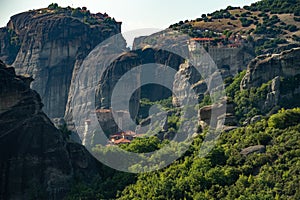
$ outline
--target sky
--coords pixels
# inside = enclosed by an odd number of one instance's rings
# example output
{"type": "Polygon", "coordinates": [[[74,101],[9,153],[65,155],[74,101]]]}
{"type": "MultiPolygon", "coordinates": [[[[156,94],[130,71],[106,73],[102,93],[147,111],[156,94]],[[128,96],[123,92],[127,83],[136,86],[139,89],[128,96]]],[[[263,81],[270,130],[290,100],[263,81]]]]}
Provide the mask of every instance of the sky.
{"type": "Polygon", "coordinates": [[[101,12],[102,13],[106,13],[113,17],[118,21],[122,21],[122,32],[126,32],[139,29],[144,29],[133,34],[138,35],[146,35],[166,28],[170,25],[186,19],[190,20],[195,19],[203,14],[211,13],[216,10],[223,9],[230,5],[233,6],[240,6],[249,5],[258,0],[22,0],[1,0],[0,13],[0,27],[5,27],[11,15],[34,9],[44,8],[53,3],[58,3],[59,6],[65,7],[69,6],[74,7],[86,7],[93,13],[101,12]]]}

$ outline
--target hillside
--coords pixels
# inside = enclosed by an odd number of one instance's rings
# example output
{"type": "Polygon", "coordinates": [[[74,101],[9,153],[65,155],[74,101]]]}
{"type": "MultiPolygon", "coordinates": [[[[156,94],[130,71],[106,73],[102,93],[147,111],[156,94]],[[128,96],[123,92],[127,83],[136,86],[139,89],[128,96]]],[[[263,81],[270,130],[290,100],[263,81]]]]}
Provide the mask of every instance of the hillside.
{"type": "Polygon", "coordinates": [[[222,134],[216,147],[204,158],[199,157],[199,150],[203,139],[202,135],[198,136],[184,157],[178,160],[170,166],[156,172],[140,174],[136,183],[127,187],[119,196],[119,199],[230,199],[300,199],[299,186],[300,181],[299,177],[300,169],[300,145],[299,140],[300,134],[299,119],[300,113],[299,109],[282,111],[268,119],[264,119],[254,124],[222,134]]]}
{"type": "Polygon", "coordinates": [[[170,26],[171,29],[181,31],[188,34],[192,37],[206,37],[217,38],[221,35],[228,37],[236,34],[240,34],[249,41],[253,42],[255,46],[255,51],[257,55],[265,53],[274,53],[279,52],[283,49],[290,49],[288,48],[299,46],[300,42],[300,13],[299,0],[288,0],[278,1],[264,0],[253,4],[250,6],[244,6],[243,8],[227,6],[227,8],[207,14],[203,14],[201,18],[189,21],[189,20],[179,22],[170,26]]]}

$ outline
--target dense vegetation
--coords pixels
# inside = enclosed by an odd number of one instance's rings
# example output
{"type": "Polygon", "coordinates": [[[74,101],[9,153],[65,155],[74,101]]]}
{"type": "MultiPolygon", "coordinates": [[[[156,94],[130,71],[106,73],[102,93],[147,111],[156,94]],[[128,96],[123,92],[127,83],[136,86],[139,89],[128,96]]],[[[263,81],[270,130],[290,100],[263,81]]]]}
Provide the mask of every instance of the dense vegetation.
{"type": "Polygon", "coordinates": [[[300,162],[299,158],[300,154],[300,125],[293,120],[300,120],[300,109],[283,110],[279,113],[274,115],[268,120],[263,120],[254,124],[223,134],[218,144],[210,154],[204,158],[198,157],[202,136],[201,135],[195,139],[193,144],[190,148],[189,155],[177,161],[169,167],[159,171],[150,173],[140,174],[136,183],[127,187],[120,195],[120,199],[300,199],[300,162]],[[266,145],[266,153],[255,153],[245,156],[241,155],[240,151],[244,148],[257,144],[266,145]],[[284,116],[286,120],[285,126],[282,126],[281,120],[275,120],[284,116]]]}
{"type": "Polygon", "coordinates": [[[251,6],[245,6],[244,8],[251,11],[259,11],[270,12],[273,14],[293,13],[297,16],[299,16],[300,14],[300,1],[298,0],[264,0],[256,3],[251,4],[251,6]]]}
{"type": "Polygon", "coordinates": [[[265,99],[266,101],[268,91],[271,86],[271,81],[268,82],[257,88],[254,87],[250,89],[240,90],[240,83],[246,72],[247,71],[244,71],[239,74],[233,79],[231,84],[226,88],[227,96],[229,97],[229,101],[233,101],[235,105],[235,114],[236,116],[239,120],[241,124],[247,119],[250,119],[256,115],[262,115],[268,113],[268,108],[263,108],[264,103],[265,99]]]}
{"type": "Polygon", "coordinates": [[[108,167],[103,166],[100,170],[100,176],[95,176],[94,180],[91,180],[89,184],[85,184],[80,181],[82,177],[77,177],[77,181],[74,181],[73,186],[69,194],[65,199],[68,200],[76,200],[80,199],[84,200],[109,199],[114,199],[119,191],[121,191],[128,185],[132,184],[136,182],[136,176],[135,174],[120,172],[115,170],[108,167]]]}

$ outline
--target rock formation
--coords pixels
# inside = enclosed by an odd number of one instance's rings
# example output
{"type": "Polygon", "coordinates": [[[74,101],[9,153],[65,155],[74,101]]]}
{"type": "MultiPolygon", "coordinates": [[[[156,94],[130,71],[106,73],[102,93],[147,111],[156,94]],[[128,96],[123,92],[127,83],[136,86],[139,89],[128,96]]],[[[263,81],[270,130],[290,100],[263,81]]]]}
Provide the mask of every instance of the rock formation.
{"type": "Polygon", "coordinates": [[[256,146],[252,146],[242,149],[243,150],[239,153],[245,156],[247,156],[254,153],[265,153],[266,151],[266,147],[263,145],[254,145],[256,146]]]}
{"type": "Polygon", "coordinates": [[[0,64],[0,161],[0,199],[62,199],[67,194],[71,187],[75,177],[80,178],[85,182],[89,181],[98,173],[97,170],[100,165],[87,151],[84,147],[78,144],[66,142],[61,132],[57,130],[47,116],[42,111],[42,106],[41,99],[38,93],[28,87],[33,79],[16,75],[13,67],[7,68],[1,61],[0,64]]]}
{"type": "MultiPolygon", "coordinates": [[[[150,70],[151,74],[146,75],[151,78],[154,83],[161,81],[168,81],[166,77],[161,77],[161,71],[166,66],[170,66],[177,71],[179,65],[183,62],[183,59],[176,55],[167,51],[150,48],[139,49],[130,51],[121,45],[121,41],[117,43],[113,42],[108,45],[98,46],[85,60],[80,70],[78,70],[80,80],[72,82],[66,113],[66,119],[70,128],[75,124],[78,131],[83,130],[84,123],[86,119],[90,119],[91,115],[95,112],[100,123],[101,127],[106,134],[114,133],[118,130],[117,123],[112,118],[111,101],[113,91],[121,77],[134,68],[152,63],[157,63],[160,67],[156,70],[150,70]],[[110,46],[118,44],[112,52],[110,46]]],[[[162,87],[159,88],[148,85],[141,94],[141,88],[138,86],[136,92],[132,91],[128,92],[134,92],[131,97],[129,110],[132,119],[135,119],[138,112],[140,98],[148,98],[152,100],[156,100],[172,96],[171,92],[162,87]]],[[[131,74],[132,80],[124,80],[123,88],[122,92],[118,93],[118,100],[123,101],[127,93],[127,89],[138,85],[143,77],[146,73],[141,71],[131,74]]],[[[84,134],[80,133],[81,139],[84,134]]],[[[113,111],[119,112],[118,109],[113,111]]]]}
{"type": "Polygon", "coordinates": [[[67,8],[62,8],[52,9],[46,8],[22,13],[12,16],[6,27],[1,29],[0,33],[1,43],[0,57],[10,64],[11,63],[15,67],[17,74],[29,74],[36,80],[32,84],[32,88],[36,90],[41,96],[45,113],[51,118],[60,118],[64,116],[70,86],[74,68],[79,65],[92,49],[101,42],[113,35],[120,33],[121,25],[109,17],[100,13],[95,14],[91,14],[86,10],[82,10],[67,8]]]}
{"type": "Polygon", "coordinates": [[[224,100],[223,102],[219,104],[215,104],[202,107],[199,111],[200,124],[204,129],[208,124],[212,127],[216,127],[219,120],[224,120],[224,125],[223,129],[226,130],[231,127],[235,127],[237,124],[237,120],[234,114],[234,104],[231,102],[227,102],[227,100],[224,100]],[[214,115],[218,118],[216,119],[212,119],[212,113],[214,109],[214,115]],[[224,110],[224,106],[226,107],[224,110]]]}
{"type": "MultiPolygon", "coordinates": [[[[150,48],[141,49],[132,51],[125,54],[121,56],[117,59],[108,67],[99,83],[99,87],[97,89],[97,98],[102,99],[98,106],[104,108],[109,108],[110,100],[111,93],[113,88],[117,82],[125,73],[134,68],[138,66],[155,63],[163,65],[168,66],[176,70],[178,70],[179,65],[183,62],[183,59],[179,57],[179,56],[167,51],[154,49],[150,48]]],[[[154,89],[150,87],[143,93],[146,97],[154,101],[171,96],[171,93],[166,94],[165,90],[161,88],[156,88],[154,89]]],[[[166,79],[166,77],[161,77],[161,71],[164,68],[158,68],[161,69],[156,71],[152,74],[148,74],[155,84],[156,83],[162,80],[166,79]]],[[[139,74],[142,76],[142,72],[139,74]]],[[[139,78],[145,78],[144,76],[139,78]]]]}
{"type": "Polygon", "coordinates": [[[176,74],[173,86],[173,91],[176,96],[174,94],[173,99],[173,104],[178,106],[180,101],[181,103],[186,97],[187,87],[191,87],[191,89],[193,89],[196,94],[199,101],[202,101],[204,94],[207,90],[207,86],[206,82],[202,79],[202,77],[198,71],[192,66],[188,63],[185,63],[180,65],[179,70],[176,74]]]}
{"type": "Polygon", "coordinates": [[[265,113],[270,112],[268,111],[274,112],[278,106],[282,107],[289,107],[289,105],[299,105],[298,100],[300,92],[300,86],[299,82],[300,72],[300,48],[295,48],[283,52],[279,54],[270,54],[259,56],[251,61],[248,66],[247,72],[242,81],[240,86],[241,90],[245,89],[249,89],[252,87],[260,87],[263,83],[268,83],[267,93],[264,102],[261,102],[261,106],[260,109],[265,113]]]}
{"type": "Polygon", "coordinates": [[[20,48],[20,42],[18,37],[14,31],[6,27],[4,28],[0,28],[0,59],[6,63],[8,64],[12,64],[15,59],[20,48]]]}
{"type": "Polygon", "coordinates": [[[252,87],[258,87],[267,82],[273,79],[278,76],[283,77],[288,77],[295,76],[300,74],[300,48],[296,48],[289,50],[285,51],[279,54],[270,54],[259,56],[251,61],[248,66],[246,74],[241,83],[241,89],[248,89],[252,87]]]}

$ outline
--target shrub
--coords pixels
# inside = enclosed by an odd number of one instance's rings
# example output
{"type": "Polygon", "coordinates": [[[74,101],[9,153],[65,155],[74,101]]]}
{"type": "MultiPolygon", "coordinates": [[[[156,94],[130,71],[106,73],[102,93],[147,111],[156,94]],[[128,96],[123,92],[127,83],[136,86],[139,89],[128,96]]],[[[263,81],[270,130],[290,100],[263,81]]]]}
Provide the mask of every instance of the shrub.
{"type": "Polygon", "coordinates": [[[246,10],[250,10],[251,9],[250,6],[244,6],[243,8],[246,10]]]}
{"type": "Polygon", "coordinates": [[[297,9],[294,13],[294,16],[300,16],[300,9],[298,11],[297,9]]]}
{"type": "Polygon", "coordinates": [[[298,17],[294,17],[294,21],[300,22],[300,18],[298,17]]]}
{"type": "Polygon", "coordinates": [[[269,15],[264,12],[262,12],[258,14],[258,17],[267,17],[269,15]]]}
{"type": "Polygon", "coordinates": [[[251,25],[254,21],[246,18],[245,17],[242,17],[238,19],[241,21],[243,27],[247,27],[251,25]]]}
{"type": "Polygon", "coordinates": [[[273,15],[271,18],[265,17],[263,18],[264,22],[263,23],[267,26],[271,26],[279,22],[280,22],[280,20],[277,15],[273,15]]]}
{"type": "Polygon", "coordinates": [[[292,35],[292,39],[298,42],[300,42],[300,37],[296,35],[292,35]]]}
{"type": "Polygon", "coordinates": [[[300,122],[300,108],[296,108],[289,110],[285,110],[283,109],[278,113],[271,116],[268,121],[268,126],[271,127],[275,128],[284,129],[290,126],[294,126],[299,124],[300,122]]]}
{"type": "Polygon", "coordinates": [[[242,12],[241,17],[247,17],[247,13],[243,13],[242,12]]]}
{"type": "Polygon", "coordinates": [[[236,20],[238,19],[234,16],[230,16],[230,19],[232,20],[236,20]]]}
{"type": "Polygon", "coordinates": [[[83,14],[80,10],[80,8],[77,8],[73,10],[71,14],[71,16],[75,17],[82,18],[85,16],[83,14]]]}
{"type": "Polygon", "coordinates": [[[291,32],[294,32],[299,30],[299,28],[295,25],[288,25],[284,28],[287,30],[291,32]]]}
{"type": "Polygon", "coordinates": [[[225,9],[228,10],[233,10],[233,7],[231,6],[229,6],[225,9]]]}

